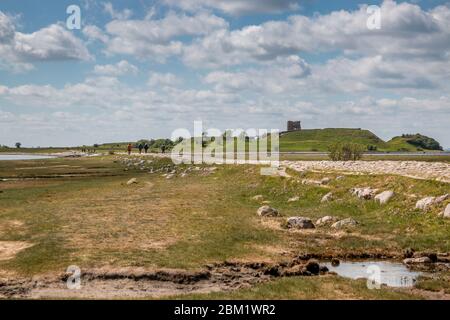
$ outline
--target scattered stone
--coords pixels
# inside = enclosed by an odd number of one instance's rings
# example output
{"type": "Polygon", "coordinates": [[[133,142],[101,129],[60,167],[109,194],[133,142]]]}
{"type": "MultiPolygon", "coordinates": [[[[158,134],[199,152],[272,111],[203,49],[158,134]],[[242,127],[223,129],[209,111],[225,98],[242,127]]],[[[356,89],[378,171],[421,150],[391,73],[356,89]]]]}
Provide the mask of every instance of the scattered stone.
{"type": "Polygon", "coordinates": [[[385,204],[394,196],[394,192],[390,190],[389,191],[385,191],[380,193],[381,194],[376,195],[374,199],[381,204],[385,204]]]}
{"type": "Polygon", "coordinates": [[[340,265],[340,260],[336,258],[333,258],[331,261],[331,265],[334,267],[336,267],[340,265]]]}
{"type": "Polygon", "coordinates": [[[407,258],[412,258],[414,256],[415,250],[411,248],[406,248],[408,249],[405,249],[404,253],[404,257],[407,258]]]}
{"type": "Polygon", "coordinates": [[[328,184],[331,180],[330,178],[326,177],[322,179],[321,179],[320,183],[323,185],[324,185],[328,184]]]}
{"type": "Polygon", "coordinates": [[[315,228],[315,227],[310,218],[302,217],[291,217],[287,219],[287,226],[288,228],[305,229],[311,229],[315,228]]]}
{"type": "Polygon", "coordinates": [[[135,178],[130,179],[127,183],[127,185],[136,184],[137,183],[137,179],[135,178]]]}
{"type": "Polygon", "coordinates": [[[417,258],[408,258],[403,260],[403,263],[406,264],[421,264],[432,263],[432,260],[428,257],[419,257],[417,258]]]}
{"type": "Polygon", "coordinates": [[[303,179],[301,183],[304,185],[315,185],[319,186],[322,185],[321,181],[309,179],[303,179]]]}
{"type": "Polygon", "coordinates": [[[279,212],[275,209],[269,206],[265,205],[264,205],[257,210],[257,214],[262,217],[270,216],[269,217],[279,216],[279,212]]]}
{"type": "Polygon", "coordinates": [[[290,203],[290,202],[294,202],[299,201],[300,197],[299,199],[299,196],[294,196],[296,197],[289,198],[287,202],[290,203]]]}
{"type": "Polygon", "coordinates": [[[432,203],[435,204],[439,204],[444,201],[448,199],[450,196],[449,194],[446,194],[435,198],[434,202],[432,203]]]}
{"type": "Polygon", "coordinates": [[[446,218],[450,218],[450,202],[446,207],[443,213],[443,217],[446,218]]]}
{"type": "Polygon", "coordinates": [[[333,199],[333,195],[332,192],[330,192],[328,193],[322,197],[321,202],[322,203],[331,201],[333,199]]]}
{"type": "Polygon", "coordinates": [[[435,197],[426,197],[422,199],[421,198],[418,202],[417,200],[415,207],[416,209],[420,209],[426,211],[433,203],[435,199],[435,197]]]}
{"type": "Polygon", "coordinates": [[[358,197],[358,198],[368,200],[373,198],[378,190],[379,189],[373,189],[369,187],[364,187],[366,188],[353,188],[349,191],[354,195],[358,197]]]}
{"type": "Polygon", "coordinates": [[[269,204],[272,202],[268,200],[264,200],[266,201],[263,201],[260,203],[265,204],[269,204]]]}
{"type": "Polygon", "coordinates": [[[330,216],[324,216],[316,221],[316,225],[322,225],[331,224],[337,221],[338,219],[336,217],[330,216]]]}
{"type": "Polygon", "coordinates": [[[263,195],[256,195],[252,197],[252,200],[259,201],[263,200],[263,195]]]}
{"type": "Polygon", "coordinates": [[[336,180],[338,181],[344,179],[344,176],[340,176],[336,177],[336,180]]]}
{"type": "Polygon", "coordinates": [[[352,218],[348,218],[335,222],[336,223],[332,224],[332,228],[340,229],[341,228],[351,226],[355,226],[359,224],[357,221],[352,218]]]}
{"type": "Polygon", "coordinates": [[[305,268],[307,271],[314,275],[316,275],[320,273],[320,265],[318,261],[314,259],[311,259],[306,263],[305,268]]]}

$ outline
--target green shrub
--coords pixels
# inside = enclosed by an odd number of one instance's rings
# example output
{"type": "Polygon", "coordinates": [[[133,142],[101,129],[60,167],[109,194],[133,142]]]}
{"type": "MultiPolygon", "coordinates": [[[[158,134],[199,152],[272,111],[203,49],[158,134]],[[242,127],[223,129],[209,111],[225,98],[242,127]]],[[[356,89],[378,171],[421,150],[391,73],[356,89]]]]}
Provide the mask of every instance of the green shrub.
{"type": "Polygon", "coordinates": [[[361,159],[363,153],[366,148],[362,145],[354,143],[345,143],[337,142],[329,146],[329,156],[331,160],[336,161],[346,161],[353,160],[353,161],[361,159]]]}

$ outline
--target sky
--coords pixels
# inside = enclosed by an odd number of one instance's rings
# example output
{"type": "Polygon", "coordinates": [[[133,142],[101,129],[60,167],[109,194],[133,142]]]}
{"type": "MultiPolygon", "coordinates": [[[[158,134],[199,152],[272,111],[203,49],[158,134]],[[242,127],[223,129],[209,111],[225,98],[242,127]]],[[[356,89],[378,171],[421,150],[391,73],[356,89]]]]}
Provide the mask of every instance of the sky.
{"type": "Polygon", "coordinates": [[[120,141],[135,141],[142,138],[170,137],[176,129],[185,128],[192,132],[194,121],[203,121],[204,129],[285,129],[287,120],[301,120],[303,128],[347,127],[368,129],[386,140],[404,133],[421,133],[435,138],[447,149],[450,145],[450,2],[433,0],[424,1],[386,1],[252,0],[135,0],[125,1],[73,0],[0,0],[0,145],[13,145],[19,141],[24,146],[69,146],[120,141]],[[80,29],[68,28],[66,8],[76,4],[80,9],[80,29]],[[373,12],[367,10],[370,5],[379,5],[379,28],[368,28],[368,20],[373,21],[373,12]]]}

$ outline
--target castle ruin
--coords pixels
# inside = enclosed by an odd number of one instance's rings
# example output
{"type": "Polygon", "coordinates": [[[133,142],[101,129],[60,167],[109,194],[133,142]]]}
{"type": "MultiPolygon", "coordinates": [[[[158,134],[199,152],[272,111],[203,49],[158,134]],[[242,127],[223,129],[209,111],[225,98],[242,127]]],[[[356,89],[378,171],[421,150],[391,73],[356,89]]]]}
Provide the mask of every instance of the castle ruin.
{"type": "Polygon", "coordinates": [[[287,130],[288,132],[293,131],[300,131],[301,129],[301,121],[287,121],[287,130]]]}

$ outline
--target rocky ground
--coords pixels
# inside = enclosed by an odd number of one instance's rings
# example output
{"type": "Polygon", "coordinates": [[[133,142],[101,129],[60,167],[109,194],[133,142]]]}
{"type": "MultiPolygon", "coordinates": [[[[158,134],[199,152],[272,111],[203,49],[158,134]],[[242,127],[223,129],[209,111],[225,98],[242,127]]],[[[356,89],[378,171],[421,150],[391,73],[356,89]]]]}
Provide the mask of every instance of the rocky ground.
{"type": "Polygon", "coordinates": [[[294,170],[299,171],[317,170],[324,171],[341,171],[344,173],[356,174],[354,173],[369,174],[392,174],[421,179],[431,179],[446,182],[450,182],[450,164],[446,163],[438,162],[404,161],[319,161],[283,161],[282,165],[286,166],[294,170]]]}

